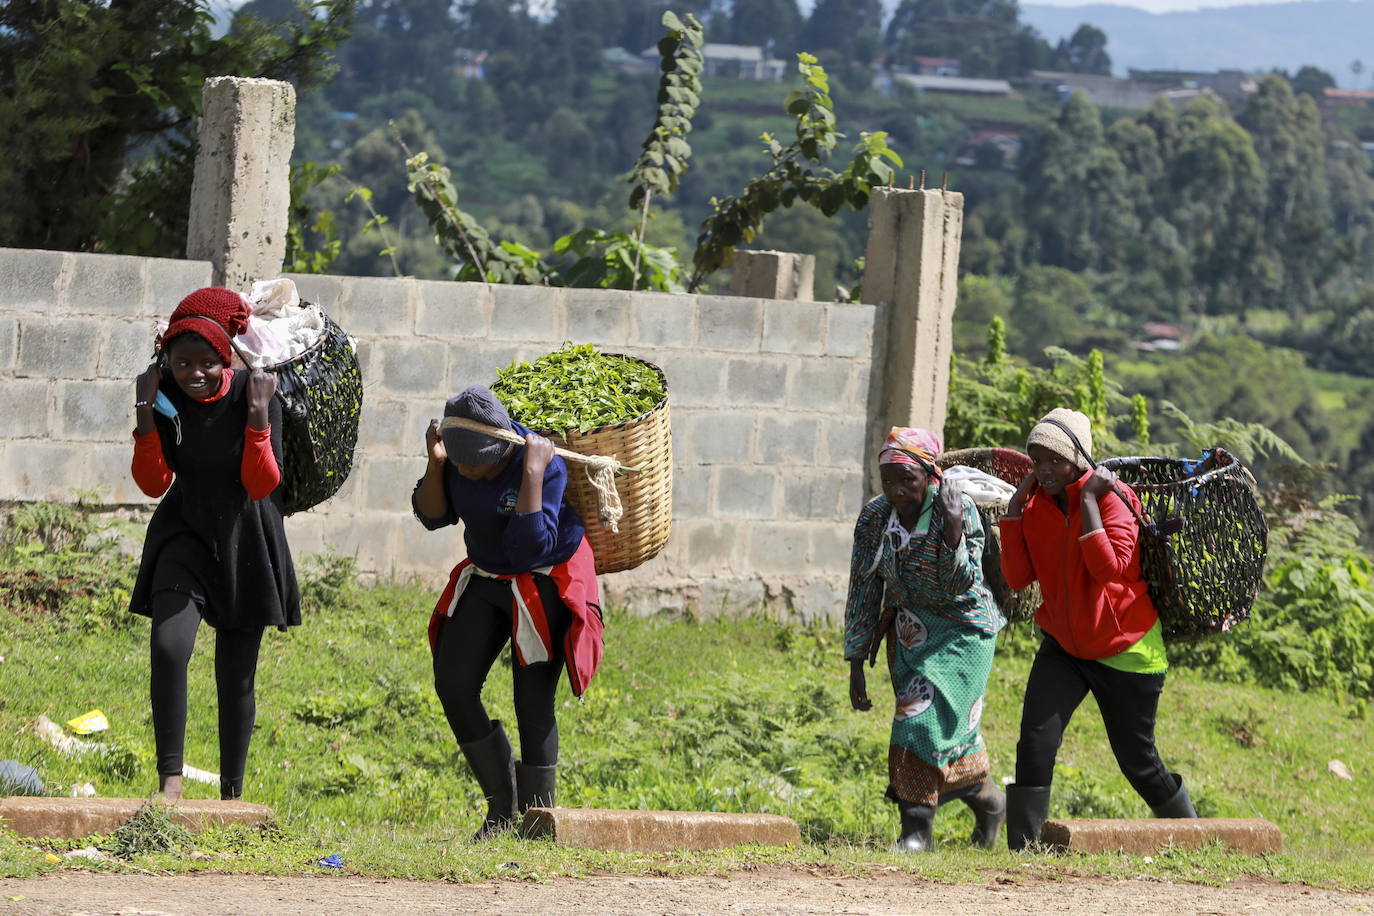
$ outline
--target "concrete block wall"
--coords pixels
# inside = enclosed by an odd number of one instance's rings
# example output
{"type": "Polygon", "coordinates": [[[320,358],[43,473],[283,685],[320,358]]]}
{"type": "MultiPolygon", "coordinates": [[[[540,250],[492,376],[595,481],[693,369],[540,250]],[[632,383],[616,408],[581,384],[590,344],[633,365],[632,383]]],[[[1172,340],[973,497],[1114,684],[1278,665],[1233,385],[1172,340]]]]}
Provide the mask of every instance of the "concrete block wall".
{"type": "Polygon", "coordinates": [[[0,428],[0,501],[71,500],[77,493],[98,491],[98,501],[116,506],[147,502],[129,477],[135,377],[149,365],[155,320],[166,316],[185,293],[210,283],[211,265],[207,262],[0,248],[0,402],[5,405],[5,422],[0,428]]]}
{"type": "MultiPolygon", "coordinates": [[[[449,396],[471,383],[493,381],[497,369],[516,359],[532,359],[570,339],[645,358],[661,366],[669,378],[675,455],[674,533],[662,555],[638,569],[602,579],[608,601],[648,614],[662,609],[737,612],[761,606],[806,618],[835,617],[842,609],[853,519],[864,499],[862,465],[867,435],[875,313],[874,306],[720,296],[498,286],[403,279],[295,276],[303,296],[320,303],[358,340],[366,390],[355,472],[333,501],[288,520],[289,537],[298,556],[330,548],[354,556],[367,572],[417,576],[437,585],[463,553],[458,529],[426,533],[409,513],[409,492],[423,469],[423,429],[449,396]]],[[[128,477],[134,377],[147,365],[153,326],[188,291],[211,283],[210,263],[0,249],[0,396],[13,407],[0,434],[0,501],[69,500],[76,491],[102,488],[101,502],[113,506],[151,506],[128,477]]]]}
{"type": "Polygon", "coordinates": [[[496,370],[517,359],[531,360],[570,339],[641,357],[662,366],[669,380],[675,455],[674,532],[663,554],[638,569],[603,578],[608,601],[648,614],[662,610],[739,611],[762,605],[808,618],[841,614],[853,520],[864,498],[862,472],[875,309],[870,306],[600,290],[558,289],[393,279],[294,276],[303,296],[323,304],[359,342],[366,387],[358,469],[334,501],[287,522],[294,548],[307,552],[329,547],[356,555],[364,569],[438,580],[463,553],[458,529],[427,533],[408,514],[409,491],[423,470],[423,432],[430,418],[440,416],[445,399],[470,384],[494,381],[496,370]]]}

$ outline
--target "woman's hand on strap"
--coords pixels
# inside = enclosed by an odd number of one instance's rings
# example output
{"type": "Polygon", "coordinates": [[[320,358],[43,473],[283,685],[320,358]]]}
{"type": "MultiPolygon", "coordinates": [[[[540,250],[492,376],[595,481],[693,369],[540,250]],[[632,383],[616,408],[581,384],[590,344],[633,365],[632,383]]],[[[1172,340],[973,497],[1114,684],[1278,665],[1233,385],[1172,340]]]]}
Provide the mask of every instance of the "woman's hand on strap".
{"type": "Polygon", "coordinates": [[[427,457],[431,463],[442,465],[447,463],[448,458],[446,448],[441,435],[440,420],[432,419],[426,431],[425,437],[427,457]]]}
{"type": "Polygon", "coordinates": [[[1081,493],[1086,497],[1098,498],[1112,491],[1118,479],[1114,472],[1102,466],[1098,466],[1084,484],[1081,493]]]}
{"type": "Polygon", "coordinates": [[[158,394],[161,377],[161,369],[155,361],[142,373],[136,379],[136,404],[146,404],[150,409],[158,394]]]}
{"type": "Polygon", "coordinates": [[[267,372],[260,368],[254,368],[249,375],[247,386],[249,425],[256,429],[266,429],[269,425],[269,406],[277,387],[276,374],[267,372]]]}
{"type": "Polygon", "coordinates": [[[136,378],[136,411],[136,435],[145,436],[154,429],[153,406],[158,395],[162,369],[155,362],[136,378]]]}
{"type": "Polygon", "coordinates": [[[857,711],[868,711],[872,709],[872,703],[867,694],[866,683],[866,677],[863,669],[864,661],[861,659],[851,661],[849,694],[852,708],[857,711]]]}
{"type": "Polygon", "coordinates": [[[1018,517],[1022,515],[1026,503],[1036,484],[1036,475],[1032,472],[1025,476],[1009,501],[1006,515],[1013,517],[1018,517]]]}
{"type": "Polygon", "coordinates": [[[945,514],[944,527],[945,544],[952,550],[956,549],[963,534],[963,505],[964,487],[961,481],[941,481],[940,497],[945,514]]]}
{"type": "Polygon", "coordinates": [[[554,457],[554,446],[550,440],[536,433],[531,432],[525,435],[524,469],[527,473],[537,475],[541,480],[545,471],[554,457]]]}

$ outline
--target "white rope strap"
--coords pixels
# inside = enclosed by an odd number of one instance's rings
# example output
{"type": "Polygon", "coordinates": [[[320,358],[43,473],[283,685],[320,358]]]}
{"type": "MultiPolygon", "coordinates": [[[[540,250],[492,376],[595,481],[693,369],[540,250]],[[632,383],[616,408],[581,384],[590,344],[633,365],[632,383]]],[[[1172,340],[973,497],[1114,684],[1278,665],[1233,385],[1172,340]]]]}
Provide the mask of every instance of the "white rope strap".
{"type": "MultiPolygon", "coordinates": [[[[638,469],[622,466],[615,456],[585,455],[555,446],[553,454],[574,463],[583,465],[589,481],[597,496],[599,521],[613,532],[618,533],[618,525],[624,513],[618,490],[615,484],[615,475],[620,471],[638,471],[638,469]]],[[[477,432],[498,440],[518,445],[524,445],[524,438],[511,431],[465,418],[447,417],[440,422],[440,430],[456,428],[477,432]]]]}

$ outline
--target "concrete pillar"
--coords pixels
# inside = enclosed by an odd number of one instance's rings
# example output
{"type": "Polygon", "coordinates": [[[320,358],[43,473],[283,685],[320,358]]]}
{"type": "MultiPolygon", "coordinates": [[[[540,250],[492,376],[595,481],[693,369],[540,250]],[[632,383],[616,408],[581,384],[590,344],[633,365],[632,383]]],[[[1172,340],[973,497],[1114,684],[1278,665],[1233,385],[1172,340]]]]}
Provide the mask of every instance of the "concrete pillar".
{"type": "Polygon", "coordinates": [[[866,451],[870,480],[877,446],[891,426],[916,426],[942,432],[946,412],[952,344],[952,318],[956,302],[963,209],[963,194],[939,190],[884,189],[875,189],[869,204],[870,221],[861,301],[879,306],[875,327],[875,363],[869,409],[870,433],[866,451]]]}
{"type": "Polygon", "coordinates": [[[254,280],[277,277],[282,271],[290,199],[289,164],[294,142],[295,112],[294,88],[288,83],[274,80],[233,77],[207,78],[203,88],[203,109],[188,226],[187,259],[211,261],[214,283],[245,291],[254,280]]]}
{"type": "Polygon", "coordinates": [[[815,255],[785,252],[738,249],[734,254],[730,289],[731,295],[768,299],[812,301],[814,296],[815,255]]]}

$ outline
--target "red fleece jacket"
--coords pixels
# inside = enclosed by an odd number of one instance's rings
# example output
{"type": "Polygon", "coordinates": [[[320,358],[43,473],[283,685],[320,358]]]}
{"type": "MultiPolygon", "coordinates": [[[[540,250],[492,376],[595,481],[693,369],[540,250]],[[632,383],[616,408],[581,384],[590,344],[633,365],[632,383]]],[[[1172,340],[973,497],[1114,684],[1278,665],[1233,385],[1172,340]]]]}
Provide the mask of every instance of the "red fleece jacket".
{"type": "MultiPolygon", "coordinates": [[[[1097,501],[1104,526],[1087,535],[1082,534],[1080,493],[1090,471],[1065,489],[1069,513],[1062,512],[1053,498],[1036,489],[1026,503],[1022,517],[1001,519],[1001,569],[1011,588],[1023,588],[1038,580],[1044,598],[1034,621],[1074,657],[1098,660],[1120,653],[1142,638],[1159,618],[1141,574],[1138,521],[1118,496],[1109,492],[1097,501]]],[[[1118,488],[1140,509],[1138,497],[1127,485],[1118,482],[1118,488]]]]}

